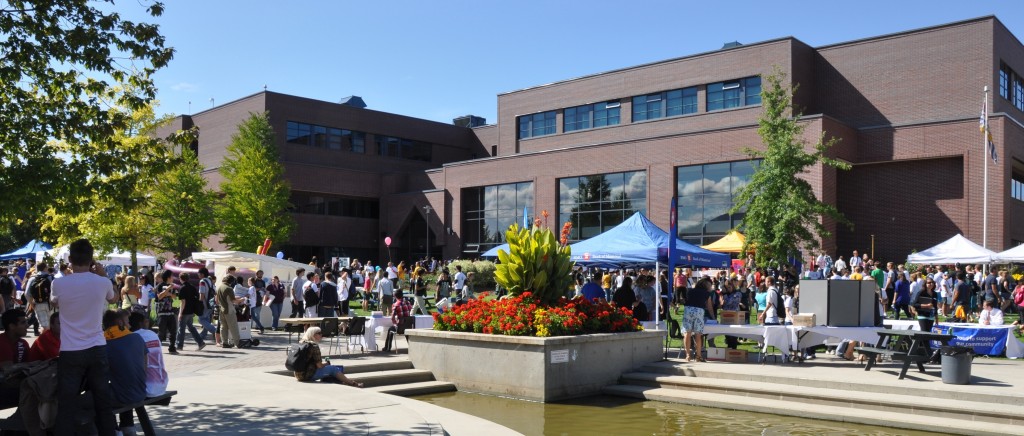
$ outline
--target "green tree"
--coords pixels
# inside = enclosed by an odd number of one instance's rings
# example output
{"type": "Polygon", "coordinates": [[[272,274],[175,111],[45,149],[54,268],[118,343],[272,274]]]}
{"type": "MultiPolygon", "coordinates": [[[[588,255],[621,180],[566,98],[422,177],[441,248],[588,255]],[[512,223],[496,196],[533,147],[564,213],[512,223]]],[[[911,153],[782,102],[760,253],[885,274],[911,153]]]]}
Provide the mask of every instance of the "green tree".
{"type": "Polygon", "coordinates": [[[216,196],[214,192],[206,187],[206,182],[201,174],[202,168],[195,153],[189,148],[183,148],[180,154],[181,162],[158,178],[153,190],[149,207],[145,214],[152,219],[148,231],[154,235],[154,244],[159,250],[173,252],[183,259],[188,257],[192,251],[198,251],[203,240],[215,232],[213,207],[216,196]]]}
{"type": "Polygon", "coordinates": [[[799,122],[801,115],[792,105],[792,98],[797,89],[783,84],[786,75],[776,67],[771,75],[763,77],[766,84],[762,89],[763,113],[759,120],[758,132],[765,147],[763,151],[750,149],[743,150],[753,159],[763,159],[748,185],[739,192],[730,214],[746,210],[742,223],[746,237],[744,252],[751,246],[756,250],[756,260],[761,264],[784,262],[788,257],[801,249],[813,249],[819,246],[818,239],[830,237],[830,233],[821,220],[827,217],[844,224],[851,225],[835,206],[816,199],[810,183],[797,176],[815,165],[825,165],[844,170],[849,169],[849,165],[828,157],[825,152],[837,142],[834,138],[826,140],[824,131],[812,148],[814,152],[808,152],[806,141],[801,138],[805,127],[799,122]]]}
{"type": "MultiPolygon", "coordinates": [[[[0,167],[0,189],[7,203],[19,206],[0,209],[0,222],[10,222],[42,212],[53,198],[117,197],[130,184],[107,179],[136,165],[131,151],[116,146],[115,132],[126,130],[132,122],[131,112],[115,108],[141,109],[154,98],[156,90],[150,74],[169,63],[174,51],[166,46],[157,25],[125,20],[118,13],[101,10],[94,1],[82,0],[43,1],[9,0],[0,5],[0,167]],[[126,92],[117,84],[129,84],[132,92],[126,92]]],[[[152,17],[161,16],[163,3],[151,2],[145,10],[152,17]]]]}
{"type": "Polygon", "coordinates": [[[283,177],[283,168],[279,161],[275,138],[267,113],[253,114],[239,126],[238,133],[233,136],[220,170],[224,180],[220,186],[222,197],[214,210],[223,236],[221,241],[233,250],[250,251],[263,244],[265,238],[270,238],[276,245],[286,241],[295,224],[289,210],[290,187],[283,177]]]}
{"type": "MultiPolygon", "coordinates": [[[[125,128],[113,131],[106,146],[111,153],[124,156],[124,162],[104,173],[90,176],[88,185],[97,188],[90,191],[80,191],[77,195],[68,197],[56,196],[50,199],[40,220],[44,235],[60,244],[65,244],[83,236],[88,237],[100,252],[111,252],[117,249],[131,253],[133,270],[137,265],[136,258],[139,251],[155,248],[156,237],[150,230],[153,221],[146,214],[152,207],[152,190],[156,181],[162,174],[175,166],[181,158],[174,153],[178,142],[191,142],[198,131],[176,132],[166,139],[155,138],[156,128],[168,121],[169,117],[156,118],[152,104],[147,104],[133,110],[108,102],[111,106],[109,112],[129,121],[125,128]]],[[[69,150],[71,146],[66,143],[55,143],[57,149],[69,150]]]]}

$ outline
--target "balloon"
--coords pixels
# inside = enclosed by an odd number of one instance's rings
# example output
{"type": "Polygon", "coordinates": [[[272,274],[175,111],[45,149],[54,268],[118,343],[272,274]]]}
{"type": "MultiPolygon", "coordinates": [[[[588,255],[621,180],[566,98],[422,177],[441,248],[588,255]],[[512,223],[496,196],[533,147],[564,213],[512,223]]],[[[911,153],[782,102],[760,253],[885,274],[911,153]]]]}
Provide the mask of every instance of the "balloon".
{"type": "Polygon", "coordinates": [[[263,251],[259,254],[263,254],[265,255],[270,252],[269,251],[271,244],[271,239],[267,238],[266,238],[263,245],[261,246],[263,251]]]}
{"type": "Polygon", "coordinates": [[[256,250],[256,254],[263,254],[262,251],[262,246],[257,246],[256,250]]]}
{"type": "Polygon", "coordinates": [[[390,237],[385,237],[384,241],[386,245],[387,246],[389,247],[390,246],[392,242],[392,238],[390,237]]]}
{"type": "Polygon", "coordinates": [[[279,259],[283,259],[284,257],[284,253],[280,251],[279,250],[276,254],[276,257],[279,259]]]}

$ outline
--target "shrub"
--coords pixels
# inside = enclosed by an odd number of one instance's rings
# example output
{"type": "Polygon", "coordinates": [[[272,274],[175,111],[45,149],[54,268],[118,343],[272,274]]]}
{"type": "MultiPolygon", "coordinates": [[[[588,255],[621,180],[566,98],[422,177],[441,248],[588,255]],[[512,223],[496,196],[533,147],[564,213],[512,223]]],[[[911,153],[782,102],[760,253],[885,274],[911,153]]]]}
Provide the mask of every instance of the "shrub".
{"type": "Polygon", "coordinates": [[[514,296],[529,292],[543,305],[552,305],[562,297],[572,284],[571,272],[573,264],[571,260],[571,252],[564,237],[571,225],[567,223],[560,242],[549,228],[541,227],[538,219],[532,228],[521,228],[516,224],[511,225],[506,233],[506,240],[509,245],[509,251],[498,250],[499,263],[494,274],[496,282],[514,296]]]}
{"type": "Polygon", "coordinates": [[[638,321],[633,317],[631,310],[615,307],[607,302],[590,302],[581,297],[571,299],[561,298],[555,305],[547,306],[540,304],[529,291],[516,296],[499,300],[473,300],[442,314],[435,314],[434,330],[469,332],[515,336],[536,336],[541,337],[636,331],[640,329],[638,321]]]}

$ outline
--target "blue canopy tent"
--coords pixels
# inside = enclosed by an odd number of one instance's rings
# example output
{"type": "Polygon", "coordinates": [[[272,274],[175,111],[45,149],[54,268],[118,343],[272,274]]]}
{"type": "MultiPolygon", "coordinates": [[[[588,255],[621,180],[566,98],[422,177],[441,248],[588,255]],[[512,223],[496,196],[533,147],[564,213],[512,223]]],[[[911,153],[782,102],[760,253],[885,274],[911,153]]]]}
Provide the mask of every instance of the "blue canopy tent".
{"type": "Polygon", "coordinates": [[[498,258],[498,250],[500,249],[508,252],[510,247],[508,243],[504,243],[489,250],[482,254],[481,256],[487,258],[498,258]]]}
{"type": "Polygon", "coordinates": [[[27,258],[35,259],[35,253],[52,249],[52,246],[44,242],[37,240],[33,240],[24,246],[11,252],[0,255],[0,260],[13,260],[27,258]]]}
{"type": "MultiPolygon", "coordinates": [[[[572,260],[580,264],[591,266],[616,267],[661,264],[667,264],[668,258],[669,234],[655,225],[641,213],[637,212],[621,224],[597,236],[571,245],[572,260]]],[[[677,239],[675,264],[717,268],[729,267],[730,258],[728,254],[718,253],[695,246],[677,239]]]]}

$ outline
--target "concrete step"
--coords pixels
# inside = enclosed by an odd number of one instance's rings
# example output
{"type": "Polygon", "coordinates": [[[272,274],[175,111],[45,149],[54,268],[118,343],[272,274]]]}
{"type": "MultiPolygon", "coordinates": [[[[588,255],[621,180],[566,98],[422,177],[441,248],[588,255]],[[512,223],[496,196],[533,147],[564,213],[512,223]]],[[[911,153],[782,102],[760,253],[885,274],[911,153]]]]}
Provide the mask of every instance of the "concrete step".
{"type": "Polygon", "coordinates": [[[649,400],[685,404],[698,406],[800,417],[805,418],[847,422],[938,433],[972,435],[997,435],[1024,434],[1024,429],[1018,425],[967,421],[952,418],[896,413],[891,410],[881,413],[877,410],[814,404],[810,405],[804,402],[779,399],[767,401],[763,398],[731,394],[723,392],[711,392],[632,385],[614,385],[607,387],[602,391],[606,394],[649,400]]]}
{"type": "Polygon", "coordinates": [[[405,384],[431,381],[435,380],[432,372],[425,370],[405,369],[400,370],[378,371],[355,373],[345,373],[350,379],[364,383],[364,387],[370,387],[405,384]]]}
{"type": "Polygon", "coordinates": [[[804,404],[822,405],[891,412],[894,404],[898,404],[902,413],[925,416],[954,418],[970,421],[1003,424],[1024,424],[1024,406],[1018,405],[996,404],[967,400],[940,399],[901,394],[882,394],[860,391],[847,391],[828,388],[796,387],[774,382],[760,382],[699,377],[666,375],[657,373],[635,372],[622,375],[623,384],[640,386],[717,393],[725,393],[763,399],[792,401],[804,404]]]}
{"type": "Polygon", "coordinates": [[[409,383],[397,385],[391,385],[371,387],[366,389],[376,392],[389,394],[406,397],[456,391],[456,386],[450,382],[432,381],[409,383]]]}
{"type": "Polygon", "coordinates": [[[343,365],[345,374],[353,374],[369,372],[373,372],[397,370],[412,369],[414,368],[411,362],[406,359],[400,359],[381,361],[380,360],[367,362],[353,362],[342,359],[332,359],[332,364],[339,365],[343,365]]]}
{"type": "MultiPolygon", "coordinates": [[[[635,371],[702,378],[756,382],[765,381],[765,374],[771,374],[773,382],[785,385],[790,389],[811,388],[827,388],[839,391],[915,396],[923,398],[983,402],[994,404],[1013,405],[1024,404],[1024,399],[1018,393],[998,394],[989,394],[970,391],[970,386],[944,385],[944,389],[936,389],[927,387],[917,387],[909,380],[898,380],[895,376],[883,383],[867,382],[857,377],[856,370],[864,374],[863,367],[852,363],[848,364],[851,371],[849,379],[838,380],[833,377],[814,377],[802,374],[798,370],[794,376],[791,371],[771,371],[772,364],[764,365],[717,362],[701,363],[687,363],[681,360],[672,359],[640,366],[635,371]]],[[[872,369],[871,373],[885,370],[897,370],[898,366],[886,361],[872,369]]],[[[940,365],[926,365],[926,370],[930,377],[938,377],[941,370],[940,365]]],[[[915,366],[908,373],[908,377],[919,374],[915,366]]],[[[788,364],[790,368],[800,368],[799,364],[788,364]]]]}

